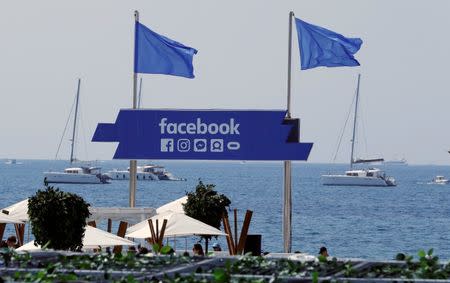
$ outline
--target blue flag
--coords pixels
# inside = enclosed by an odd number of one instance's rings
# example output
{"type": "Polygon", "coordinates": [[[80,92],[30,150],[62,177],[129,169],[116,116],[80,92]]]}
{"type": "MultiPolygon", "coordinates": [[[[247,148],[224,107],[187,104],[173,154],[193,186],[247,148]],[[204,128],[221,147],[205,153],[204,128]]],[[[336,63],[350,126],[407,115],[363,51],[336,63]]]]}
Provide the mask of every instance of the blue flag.
{"type": "Polygon", "coordinates": [[[134,72],[139,73],[164,74],[184,77],[189,78],[194,78],[193,67],[193,56],[197,53],[196,49],[189,47],[158,34],[136,21],[135,30],[135,47],[134,72]]]}
{"type": "Polygon", "coordinates": [[[301,69],[304,70],[314,68],[320,66],[332,67],[345,66],[360,66],[359,62],[352,56],[361,48],[362,40],[359,38],[347,38],[342,35],[318,26],[307,23],[295,17],[298,37],[301,61],[301,69]]]}

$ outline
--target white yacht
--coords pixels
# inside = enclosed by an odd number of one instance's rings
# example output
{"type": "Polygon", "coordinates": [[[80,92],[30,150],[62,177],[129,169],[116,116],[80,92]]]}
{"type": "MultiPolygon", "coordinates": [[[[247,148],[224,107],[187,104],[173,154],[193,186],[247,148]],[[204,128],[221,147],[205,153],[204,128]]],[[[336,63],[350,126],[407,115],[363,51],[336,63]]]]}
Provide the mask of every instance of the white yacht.
{"type": "Polygon", "coordinates": [[[431,183],[432,184],[446,185],[447,184],[450,182],[448,178],[447,180],[444,176],[438,176],[434,177],[431,183]]]}
{"type": "Polygon", "coordinates": [[[322,175],[322,181],[323,185],[338,186],[383,186],[381,187],[390,186],[396,186],[395,178],[386,176],[382,170],[376,168],[364,169],[353,169],[353,165],[357,163],[367,163],[382,162],[383,158],[365,160],[361,159],[354,159],[355,136],[356,130],[356,123],[358,111],[359,86],[360,84],[360,75],[359,73],[355,102],[355,109],[353,125],[352,144],[351,149],[350,166],[350,170],[345,172],[345,174],[334,174],[322,175]]]}
{"type": "Polygon", "coordinates": [[[65,183],[88,184],[99,184],[108,183],[109,178],[105,175],[101,173],[101,168],[97,167],[74,167],[70,168],[66,168],[63,172],[45,172],[44,183],[65,183]]]}
{"type": "MultiPolygon", "coordinates": [[[[178,181],[184,181],[185,179],[176,177],[171,173],[165,170],[164,166],[150,164],[142,166],[137,166],[137,172],[136,174],[137,180],[155,181],[159,180],[178,181]]],[[[107,172],[106,175],[110,178],[114,180],[129,180],[130,176],[129,172],[129,168],[126,170],[117,170],[117,169],[107,172]]]]}
{"type": "MultiPolygon", "coordinates": [[[[53,171],[44,172],[44,183],[66,183],[89,184],[100,184],[109,183],[109,177],[105,175],[100,173],[101,167],[91,167],[81,166],[79,167],[73,167],[67,168],[62,172],[51,172],[53,171]]],[[[80,79],[78,79],[78,85],[76,97],[75,108],[72,137],[71,141],[70,164],[72,165],[76,159],[74,156],[74,151],[76,134],[76,130],[78,109],[80,89],[80,79]]]]}

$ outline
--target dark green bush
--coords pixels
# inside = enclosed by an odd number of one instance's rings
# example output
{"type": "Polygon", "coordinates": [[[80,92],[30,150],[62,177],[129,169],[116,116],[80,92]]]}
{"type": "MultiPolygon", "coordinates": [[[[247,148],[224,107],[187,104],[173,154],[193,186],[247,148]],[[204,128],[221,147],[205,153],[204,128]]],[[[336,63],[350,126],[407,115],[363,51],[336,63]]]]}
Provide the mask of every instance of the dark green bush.
{"type": "MultiPolygon", "coordinates": [[[[226,207],[228,207],[231,203],[228,197],[222,194],[218,194],[214,189],[215,185],[211,184],[204,184],[200,180],[197,186],[196,185],[195,191],[187,193],[188,197],[186,203],[182,205],[186,215],[205,223],[218,229],[220,229],[223,215],[227,215],[226,207]]],[[[211,236],[202,236],[202,237],[210,240],[211,236]]]]}
{"type": "Polygon", "coordinates": [[[29,199],[28,206],[28,212],[33,233],[35,237],[35,241],[42,246],[47,244],[47,247],[60,250],[66,250],[77,251],[82,248],[82,241],[85,231],[86,219],[90,216],[89,208],[89,204],[84,201],[81,197],[75,194],[61,191],[57,188],[47,186],[45,190],[38,190],[36,194],[29,199]]]}

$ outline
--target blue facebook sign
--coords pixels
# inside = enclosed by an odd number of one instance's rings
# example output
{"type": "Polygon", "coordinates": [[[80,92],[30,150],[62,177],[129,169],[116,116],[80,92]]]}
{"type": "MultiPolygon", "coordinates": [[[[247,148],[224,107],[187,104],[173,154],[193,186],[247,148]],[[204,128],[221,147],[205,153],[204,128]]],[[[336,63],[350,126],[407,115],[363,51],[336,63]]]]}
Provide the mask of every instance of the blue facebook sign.
{"type": "Polygon", "coordinates": [[[113,158],[118,159],[173,159],[212,160],[307,160],[313,143],[299,143],[299,119],[284,119],[286,111],[236,110],[163,110],[149,109],[147,110],[121,110],[114,124],[99,123],[92,140],[98,142],[120,142],[113,158]]]}

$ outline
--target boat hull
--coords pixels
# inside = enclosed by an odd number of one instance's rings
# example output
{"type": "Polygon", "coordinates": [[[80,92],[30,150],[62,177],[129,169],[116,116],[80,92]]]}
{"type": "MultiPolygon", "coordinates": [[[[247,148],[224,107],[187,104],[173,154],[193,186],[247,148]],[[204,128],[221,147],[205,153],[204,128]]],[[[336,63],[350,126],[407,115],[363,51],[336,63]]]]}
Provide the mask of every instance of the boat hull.
{"type": "Polygon", "coordinates": [[[58,183],[81,184],[101,184],[106,183],[105,181],[100,179],[98,176],[90,174],[75,174],[71,173],[53,172],[45,172],[44,175],[44,182],[49,183],[58,183]]]}
{"type": "Polygon", "coordinates": [[[357,176],[337,175],[322,175],[322,184],[330,186],[376,186],[381,187],[394,186],[394,185],[379,177],[367,177],[357,176]]]}

